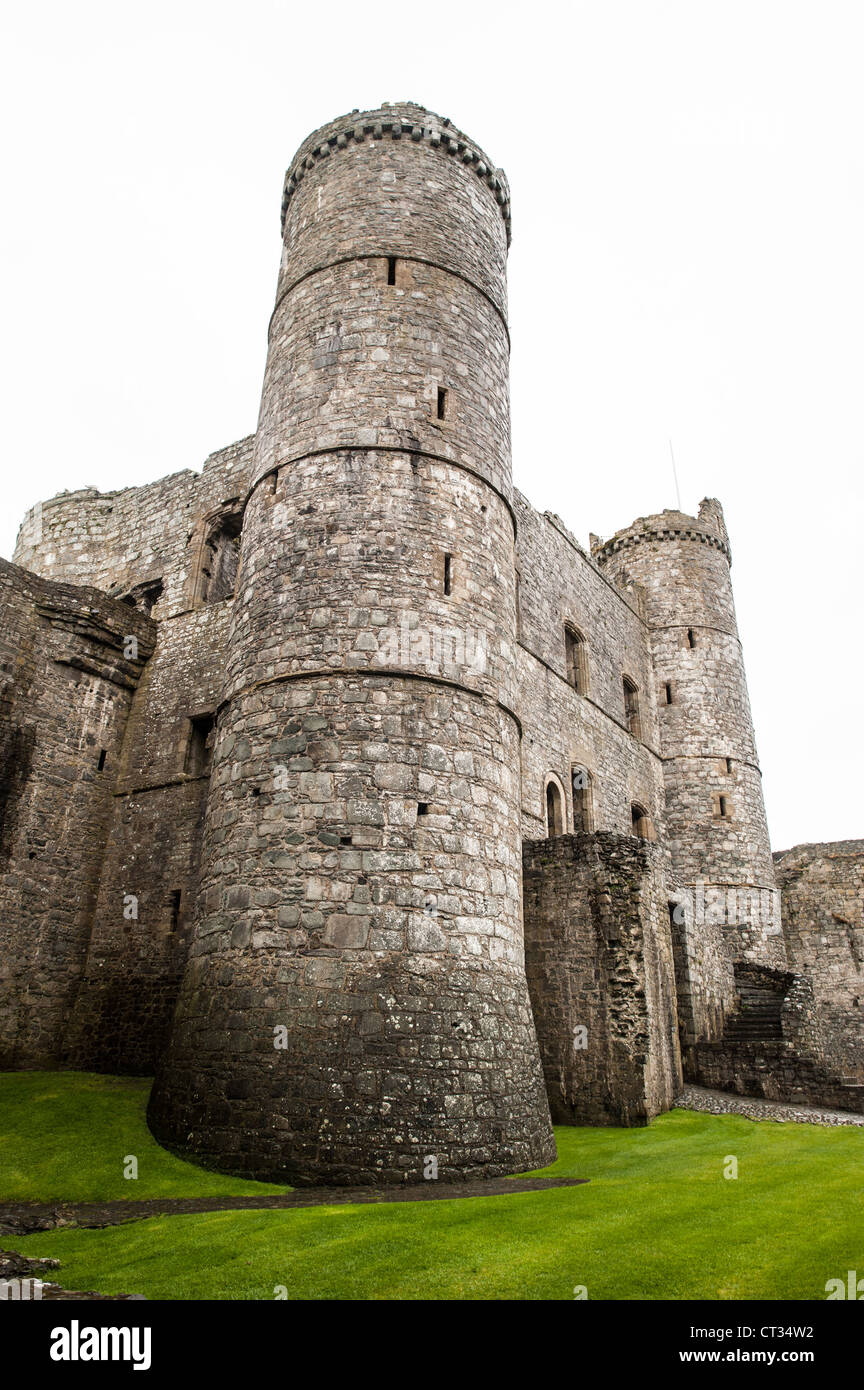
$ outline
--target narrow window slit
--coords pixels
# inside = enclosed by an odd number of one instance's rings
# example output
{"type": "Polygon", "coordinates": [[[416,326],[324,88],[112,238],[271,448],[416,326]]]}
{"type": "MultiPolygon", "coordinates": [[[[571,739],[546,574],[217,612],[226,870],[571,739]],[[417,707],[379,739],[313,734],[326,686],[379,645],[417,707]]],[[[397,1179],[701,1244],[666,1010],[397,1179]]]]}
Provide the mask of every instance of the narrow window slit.
{"type": "Polygon", "coordinates": [[[396,257],[389,257],[388,259],[387,282],[388,286],[396,286],[396,257]]]}
{"type": "Polygon", "coordinates": [[[689,628],[687,632],[688,645],[690,649],[695,649],[696,645],[696,640],[693,628],[689,628]]]}
{"type": "Polygon", "coordinates": [[[665,703],[670,706],[673,702],[673,691],[671,682],[666,682],[664,687],[665,695],[665,703]]]}
{"type": "Polygon", "coordinates": [[[447,553],[444,557],[444,593],[448,596],[452,594],[453,571],[453,558],[451,554],[447,553]]]}
{"type": "Polygon", "coordinates": [[[107,754],[107,750],[101,748],[99,755],[97,767],[97,771],[102,772],[105,766],[107,754]]]}
{"type": "Polygon", "coordinates": [[[439,387],[437,393],[437,418],[443,421],[446,417],[447,397],[448,393],[446,389],[439,387]]]}

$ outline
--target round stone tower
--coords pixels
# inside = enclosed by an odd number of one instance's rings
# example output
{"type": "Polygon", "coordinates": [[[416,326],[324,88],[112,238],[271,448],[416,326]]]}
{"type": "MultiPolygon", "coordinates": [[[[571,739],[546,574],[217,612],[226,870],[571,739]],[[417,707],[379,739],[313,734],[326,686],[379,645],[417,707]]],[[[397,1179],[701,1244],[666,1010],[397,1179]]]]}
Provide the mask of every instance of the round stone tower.
{"type": "Polygon", "coordinates": [[[666,795],[666,825],[675,870],[692,896],[695,927],[719,928],[727,961],[747,959],[781,967],[785,960],[774,874],[748,694],[731,586],[729,541],[720,504],[712,499],[701,502],[697,519],[675,510],[641,519],[594,548],[594,555],[621,584],[636,583],[643,587],[655,673],[666,795]]]}
{"type": "Polygon", "coordinates": [[[201,1161],[232,1171],[300,1183],[453,1180],[531,1168],[551,1161],[555,1151],[523,966],[518,722],[513,713],[515,596],[505,281],[510,209],[505,177],[463,133],[423,108],[401,103],[335,120],[303,143],[285,180],[284,249],[269,345],[251,488],[245,509],[224,696],[218,715],[197,921],[169,1050],[151,1099],[150,1121],[157,1137],[201,1161]]]}

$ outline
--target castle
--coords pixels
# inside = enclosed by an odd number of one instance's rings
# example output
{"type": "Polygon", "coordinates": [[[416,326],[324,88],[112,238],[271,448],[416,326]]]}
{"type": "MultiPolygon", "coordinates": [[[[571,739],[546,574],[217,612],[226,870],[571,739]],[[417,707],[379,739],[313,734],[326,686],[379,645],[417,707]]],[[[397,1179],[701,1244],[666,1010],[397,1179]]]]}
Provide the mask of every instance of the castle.
{"type": "Polygon", "coordinates": [[[284,181],[284,243],[257,431],[204,463],[145,487],[64,493],[26,515],[12,564],[0,563],[4,619],[0,636],[0,1065],[156,1074],[148,1118],[159,1140],[207,1166],[299,1183],[396,1182],[488,1176],[543,1166],[556,1154],[551,1123],[639,1124],[672,1105],[684,1079],[745,1093],[861,1109],[864,1072],[862,842],[803,847],[772,858],[730,579],[730,544],[719,502],[643,518],[586,552],[555,514],[539,514],[511,483],[505,276],[511,201],[505,175],[461,130],[417,105],[399,104],[336,119],[304,141],[284,181]]]}

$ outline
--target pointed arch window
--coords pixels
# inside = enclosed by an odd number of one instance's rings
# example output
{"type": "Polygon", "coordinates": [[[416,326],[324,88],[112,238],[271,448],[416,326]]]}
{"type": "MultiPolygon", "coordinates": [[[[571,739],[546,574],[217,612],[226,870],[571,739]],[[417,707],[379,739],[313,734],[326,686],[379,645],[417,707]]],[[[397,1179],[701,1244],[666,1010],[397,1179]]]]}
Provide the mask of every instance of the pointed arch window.
{"type": "Polygon", "coordinates": [[[590,771],[582,765],[574,765],[571,771],[573,814],[573,833],[590,833],[594,831],[593,792],[593,781],[590,771]]]}
{"type": "Polygon", "coordinates": [[[641,713],[638,687],[632,679],[625,674],[622,679],[623,689],[626,727],[631,734],[638,739],[642,739],[641,713]]]}
{"type": "Polygon", "coordinates": [[[589,684],[588,649],[584,634],[573,625],[568,623],[565,627],[565,648],[567,680],[577,693],[584,696],[588,694],[589,684]]]}
{"type": "Polygon", "coordinates": [[[561,788],[557,781],[550,778],[547,782],[545,795],[547,839],[560,836],[564,833],[564,801],[561,788]]]}
{"type": "Polygon", "coordinates": [[[633,802],[631,806],[631,822],[633,834],[643,839],[650,840],[656,840],[656,833],[651,819],[645,807],[637,802],[633,802]]]}

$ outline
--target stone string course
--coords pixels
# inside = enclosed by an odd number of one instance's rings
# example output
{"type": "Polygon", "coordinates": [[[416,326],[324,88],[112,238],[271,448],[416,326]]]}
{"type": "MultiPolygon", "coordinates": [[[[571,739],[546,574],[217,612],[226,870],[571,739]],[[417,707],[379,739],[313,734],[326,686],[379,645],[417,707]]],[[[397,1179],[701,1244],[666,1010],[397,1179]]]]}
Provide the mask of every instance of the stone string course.
{"type": "Polygon", "coordinates": [[[563,1123],[642,1123],[672,1103],[685,1080],[781,1100],[857,1109],[863,1075],[861,842],[771,854],[721,506],[706,498],[695,517],[664,511],[584,549],[554,512],[539,513],[511,484],[506,273],[511,208],[506,178],[472,140],[424,108],[405,102],[336,119],[304,141],[286,176],[282,252],[257,431],[191,469],[139,488],[67,492],[30,510],[11,564],[0,568],[0,1065],[158,1073],[149,1118],[169,1146],[217,1168],[303,1184],[421,1184],[430,1160],[450,1185],[537,1167],[554,1157],[550,1115],[563,1123]],[[579,688],[574,687],[564,626],[582,635],[579,688]],[[573,1051],[574,1029],[586,1026],[589,1047],[573,1051]],[[762,912],[782,889],[784,914],[762,912]]]}

